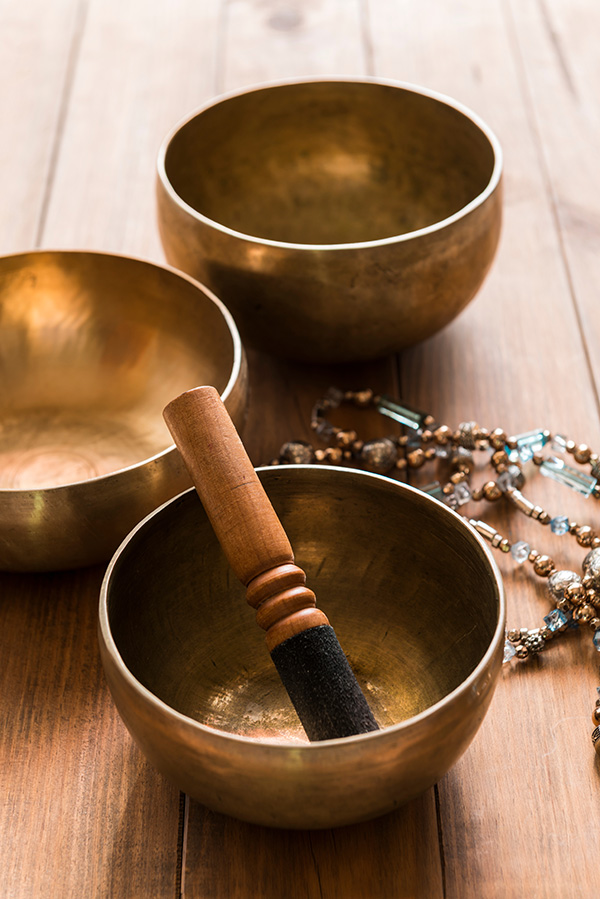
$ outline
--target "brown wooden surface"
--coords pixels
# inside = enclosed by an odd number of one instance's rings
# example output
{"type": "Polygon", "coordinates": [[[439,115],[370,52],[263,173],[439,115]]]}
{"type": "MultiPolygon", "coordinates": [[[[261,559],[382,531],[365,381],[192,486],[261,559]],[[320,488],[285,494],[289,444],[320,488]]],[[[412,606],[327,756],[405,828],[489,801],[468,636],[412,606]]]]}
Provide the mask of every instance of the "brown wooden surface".
{"type": "MultiPolygon", "coordinates": [[[[310,407],[332,382],[351,389],[367,385],[401,395],[451,424],[475,418],[483,425],[517,431],[542,425],[600,447],[597,383],[600,361],[600,168],[600,57],[597,51],[600,9],[592,0],[403,0],[55,0],[0,4],[0,253],[38,246],[109,249],[162,261],[154,215],[154,158],[163,135],[179,118],[222,89],[300,74],[363,73],[424,84],[468,104],[496,130],[505,152],[505,220],[498,260],[477,299],[447,331],[393,360],[336,370],[306,369],[250,353],[251,406],[245,441],[256,465],[269,460],[287,437],[307,438],[310,407]]],[[[395,814],[369,824],[321,833],[273,832],[218,816],[180,795],[147,765],[118,718],[103,680],[96,644],[96,609],[102,569],[65,574],[0,576],[0,897],[243,897],[347,899],[401,897],[591,897],[596,895],[600,852],[599,770],[589,738],[600,660],[587,633],[571,635],[528,666],[513,666],[503,675],[485,723],[465,756],[433,791],[395,814]]],[[[503,558],[511,625],[538,625],[549,604],[530,577],[503,558]]],[[[598,524],[598,510],[542,482],[534,498],[548,509],[598,524]]],[[[579,567],[582,551],[544,532],[539,549],[550,549],[561,567],[579,567]]],[[[538,530],[497,513],[498,524],[510,535],[537,541],[538,530]]],[[[386,423],[369,421],[368,428],[386,433],[386,423]]]]}

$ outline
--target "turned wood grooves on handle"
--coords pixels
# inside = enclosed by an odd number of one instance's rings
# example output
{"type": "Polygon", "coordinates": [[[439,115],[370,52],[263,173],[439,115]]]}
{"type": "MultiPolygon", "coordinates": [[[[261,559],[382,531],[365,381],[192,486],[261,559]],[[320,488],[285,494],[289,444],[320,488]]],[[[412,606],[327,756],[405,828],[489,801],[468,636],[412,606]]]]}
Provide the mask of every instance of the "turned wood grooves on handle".
{"type": "Polygon", "coordinates": [[[294,564],[293,550],[282,526],[247,455],[241,440],[217,391],[212,387],[200,387],[180,395],[164,409],[164,417],[231,567],[238,578],[247,588],[247,600],[257,611],[257,623],[267,631],[266,639],[269,650],[303,630],[329,623],[324,613],[317,609],[314,593],[305,587],[305,573],[294,564]]]}

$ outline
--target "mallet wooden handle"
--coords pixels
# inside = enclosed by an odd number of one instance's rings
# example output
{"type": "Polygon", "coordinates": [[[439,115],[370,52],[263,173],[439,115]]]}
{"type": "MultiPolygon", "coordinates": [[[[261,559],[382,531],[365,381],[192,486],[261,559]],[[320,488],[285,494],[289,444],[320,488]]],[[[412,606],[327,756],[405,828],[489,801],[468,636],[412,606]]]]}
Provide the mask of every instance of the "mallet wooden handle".
{"type": "Polygon", "coordinates": [[[247,600],[257,611],[257,623],[266,630],[267,645],[270,651],[287,639],[310,628],[329,623],[324,613],[317,609],[314,593],[305,586],[305,574],[294,562],[293,551],[283,528],[248,457],[234,425],[217,391],[212,387],[199,387],[180,395],[164,409],[164,417],[232,569],[247,589],[247,600]]]}

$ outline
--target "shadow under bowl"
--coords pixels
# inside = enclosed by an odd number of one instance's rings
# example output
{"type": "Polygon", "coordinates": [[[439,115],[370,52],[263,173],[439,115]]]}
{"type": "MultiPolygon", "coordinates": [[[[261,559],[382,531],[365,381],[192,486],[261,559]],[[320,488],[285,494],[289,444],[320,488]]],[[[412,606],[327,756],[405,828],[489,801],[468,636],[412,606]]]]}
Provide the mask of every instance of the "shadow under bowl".
{"type": "Polygon", "coordinates": [[[217,98],[177,125],[164,142],[158,157],[158,217],[162,241],[169,261],[213,288],[232,311],[245,342],[266,351],[308,361],[341,362],[383,356],[425,339],[451,321],[475,295],[495,255],[501,223],[501,148],[493,133],[474,113],[448,97],[409,84],[330,77],[259,86],[217,98]]]}
{"type": "Polygon", "coordinates": [[[501,665],[505,610],[501,579],[487,548],[461,517],[423,493],[387,478],[357,471],[316,466],[284,466],[257,471],[288,534],[319,605],[328,615],[382,729],[375,733],[309,744],[275,670],[241,586],[230,570],[195,491],[187,491],[145,519],[120,547],[106,573],[100,600],[100,647],[109,685],[124,723],[150,761],[182,790],[212,809],[259,824],[290,828],[322,828],[357,822],[388,812],[420,794],[441,778],[467,747],[485,715],[501,665]]]}
{"type": "Polygon", "coordinates": [[[201,384],[212,384],[219,390],[234,420],[242,427],[246,406],[246,364],[240,338],[230,313],[212,293],[190,278],[165,267],[123,256],[79,251],[39,251],[0,258],[0,363],[3,379],[0,414],[0,569],[28,571],[72,568],[107,560],[131,528],[153,509],[191,484],[161,415],[164,405],[179,393],[201,384]]]}

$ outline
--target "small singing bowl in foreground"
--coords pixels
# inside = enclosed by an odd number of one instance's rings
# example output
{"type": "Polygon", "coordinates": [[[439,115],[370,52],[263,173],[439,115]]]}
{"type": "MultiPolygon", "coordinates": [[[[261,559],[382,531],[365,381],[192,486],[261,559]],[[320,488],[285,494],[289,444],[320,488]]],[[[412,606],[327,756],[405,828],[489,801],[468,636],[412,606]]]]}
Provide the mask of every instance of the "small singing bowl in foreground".
{"type": "Polygon", "coordinates": [[[412,85],[360,79],[329,78],[260,86],[215,99],[175,127],[162,144],[158,160],[158,212],[161,237],[168,261],[212,287],[232,311],[244,341],[266,351],[306,361],[341,362],[384,356],[425,339],[449,323],[468,304],[480,286],[495,255],[501,223],[501,150],[495,135],[473,112],[449,98],[412,85]]]}
{"type": "Polygon", "coordinates": [[[297,563],[306,570],[308,583],[335,630],[380,725],[379,732],[309,744],[276,672],[242,588],[230,571],[195,491],[187,491],[152,514],[128,536],[110,563],[101,591],[99,632],[102,657],[110,689],[125,724],[149,760],[180,789],[214,810],[258,824],[287,828],[326,828],[362,821],[390,811],[422,793],[444,775],[470,743],[485,714],[501,667],[505,612],[503,590],[495,563],[475,532],[458,515],[425,494],[385,477],[352,470],[312,466],[285,466],[257,471],[295,549],[297,563]]]}
{"type": "Polygon", "coordinates": [[[148,262],[110,254],[73,251],[39,251],[0,258],[0,365],[3,389],[0,398],[0,569],[28,571],[57,570],[106,561],[133,526],[156,507],[191,484],[162,418],[162,407],[175,395],[198,384],[211,383],[220,391],[233,417],[241,426],[246,404],[246,365],[240,338],[230,313],[214,295],[187,276],[148,262]]]}

